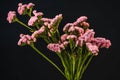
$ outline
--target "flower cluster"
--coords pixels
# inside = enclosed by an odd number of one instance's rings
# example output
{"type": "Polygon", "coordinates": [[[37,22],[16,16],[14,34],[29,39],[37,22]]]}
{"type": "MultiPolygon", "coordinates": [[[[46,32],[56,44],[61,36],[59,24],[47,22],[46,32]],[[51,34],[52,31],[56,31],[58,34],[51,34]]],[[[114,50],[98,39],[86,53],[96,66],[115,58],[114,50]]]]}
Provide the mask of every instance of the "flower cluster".
{"type": "Polygon", "coordinates": [[[110,40],[100,37],[95,37],[95,31],[92,29],[90,29],[90,25],[87,21],[87,16],[82,16],[78,18],[75,22],[71,23],[67,23],[63,28],[63,30],[64,34],[60,35],[60,33],[58,29],[60,23],[63,17],[62,18],[62,14],[59,14],[57,15],[53,18],[47,18],[43,17],[43,13],[36,10],[33,10],[33,7],[36,5],[32,3],[24,4],[20,3],[19,2],[17,11],[19,15],[27,15],[29,18],[28,22],[26,24],[18,19],[15,11],[9,11],[7,18],[7,21],[10,23],[17,22],[29,30],[31,32],[30,36],[29,34],[25,35],[26,34],[20,34],[20,38],[18,42],[18,45],[21,46],[29,45],[30,46],[39,54],[45,59],[53,65],[57,70],[61,72],[62,76],[63,74],[67,80],[79,80],[81,79],[83,74],[88,66],[93,56],[97,56],[100,48],[108,48],[112,45],[111,44],[110,40]],[[45,40],[45,41],[47,44],[47,48],[52,51],[56,53],[60,59],[64,68],[64,72],[52,61],[46,56],[36,48],[34,42],[37,42],[38,37],[39,38],[45,40]]]}
{"type": "MultiPolygon", "coordinates": [[[[58,43],[54,43],[55,44],[54,45],[56,44],[57,44],[57,48],[58,47],[65,42],[69,43],[69,44],[65,45],[64,47],[70,44],[70,43],[70,39],[74,41],[75,45],[73,46],[77,47],[79,46],[81,47],[85,44],[89,51],[92,51],[90,52],[94,54],[92,55],[98,55],[99,49],[100,48],[108,48],[112,45],[111,44],[110,40],[104,39],[106,38],[96,37],[96,38],[94,37],[95,33],[93,30],[94,29],[89,29],[89,25],[90,27],[89,23],[86,22],[87,18],[86,16],[81,16],[81,17],[77,19],[74,23],[69,23],[64,26],[63,31],[66,33],[61,36],[61,40],[59,42],[60,45],[58,45],[58,43]]],[[[50,45],[53,44],[52,42],[51,44],[48,45],[48,48],[53,51],[56,52],[58,49],[58,52],[61,52],[62,48],[57,49],[56,46],[52,47],[49,46],[53,46],[53,45],[50,45]]]]}
{"type": "Polygon", "coordinates": [[[33,42],[36,42],[36,38],[33,38],[29,35],[20,34],[20,40],[18,41],[18,45],[22,45],[26,44],[30,45],[32,41],[33,42]]]}

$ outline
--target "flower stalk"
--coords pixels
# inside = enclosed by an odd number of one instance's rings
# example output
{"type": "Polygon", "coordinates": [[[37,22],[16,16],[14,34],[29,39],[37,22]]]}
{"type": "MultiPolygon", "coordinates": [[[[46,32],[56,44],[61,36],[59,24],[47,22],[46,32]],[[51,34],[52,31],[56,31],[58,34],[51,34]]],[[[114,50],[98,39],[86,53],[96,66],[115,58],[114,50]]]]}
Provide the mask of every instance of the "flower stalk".
{"type": "Polygon", "coordinates": [[[39,54],[46,60],[54,66],[63,76],[65,76],[61,69],[52,61],[41,52],[35,47],[33,43],[29,45],[33,48],[31,49],[33,49],[39,54]]]}

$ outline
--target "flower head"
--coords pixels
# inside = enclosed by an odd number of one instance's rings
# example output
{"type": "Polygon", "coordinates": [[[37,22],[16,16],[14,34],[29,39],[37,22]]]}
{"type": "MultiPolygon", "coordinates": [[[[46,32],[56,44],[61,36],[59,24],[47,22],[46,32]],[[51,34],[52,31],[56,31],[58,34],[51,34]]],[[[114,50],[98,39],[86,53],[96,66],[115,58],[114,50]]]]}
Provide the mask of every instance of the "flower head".
{"type": "Polygon", "coordinates": [[[33,38],[29,35],[20,34],[20,38],[18,42],[18,44],[19,46],[27,44],[30,45],[32,41],[33,42],[36,42],[36,38],[33,38]]]}
{"type": "Polygon", "coordinates": [[[16,18],[16,12],[14,11],[9,11],[7,18],[7,21],[10,23],[14,22],[16,18]]]}
{"type": "Polygon", "coordinates": [[[83,22],[87,20],[88,18],[86,16],[82,16],[80,17],[72,24],[77,25],[78,25],[83,22]]]}
{"type": "Polygon", "coordinates": [[[28,3],[27,8],[28,9],[32,8],[32,7],[36,5],[32,3],[28,3]]]}
{"type": "Polygon", "coordinates": [[[93,44],[94,44],[101,48],[108,48],[112,45],[111,44],[110,40],[105,39],[105,38],[98,37],[94,39],[93,44]]]}
{"type": "Polygon", "coordinates": [[[98,55],[99,49],[97,48],[99,47],[90,43],[86,43],[86,45],[89,50],[89,52],[90,50],[92,54],[93,52],[93,55],[98,55]]]}
{"type": "Polygon", "coordinates": [[[28,22],[29,27],[30,26],[34,26],[37,21],[38,21],[38,17],[34,16],[32,16],[28,22]]]}
{"type": "Polygon", "coordinates": [[[53,43],[49,43],[51,44],[47,44],[49,45],[46,47],[52,51],[61,53],[59,52],[61,52],[61,48],[59,44],[57,43],[58,44],[53,43]]]}
{"type": "Polygon", "coordinates": [[[37,12],[35,9],[33,12],[34,16],[39,17],[43,16],[43,13],[41,12],[37,12]]]}
{"type": "Polygon", "coordinates": [[[18,10],[17,10],[20,15],[22,15],[26,13],[27,8],[27,4],[24,4],[24,5],[21,3],[19,3],[18,6],[18,10]]]}

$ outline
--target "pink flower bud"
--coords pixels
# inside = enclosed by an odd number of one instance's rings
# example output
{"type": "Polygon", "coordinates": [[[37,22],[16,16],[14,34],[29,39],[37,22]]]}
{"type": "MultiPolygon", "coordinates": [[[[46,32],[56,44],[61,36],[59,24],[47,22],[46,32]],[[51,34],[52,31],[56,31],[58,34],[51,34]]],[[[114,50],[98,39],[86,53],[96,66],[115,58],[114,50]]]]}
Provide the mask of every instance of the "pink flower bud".
{"type": "Polygon", "coordinates": [[[77,37],[76,35],[69,35],[68,34],[67,39],[75,39],[76,41],[77,37]]]}
{"type": "Polygon", "coordinates": [[[75,26],[75,30],[78,31],[78,32],[80,36],[83,35],[84,31],[84,29],[80,27],[75,26]]]}
{"type": "Polygon", "coordinates": [[[75,31],[75,27],[73,26],[71,26],[68,30],[68,32],[72,32],[75,31]]]}
{"type": "Polygon", "coordinates": [[[61,37],[61,41],[64,42],[67,38],[68,34],[63,34],[61,37]]]}
{"type": "Polygon", "coordinates": [[[64,26],[63,31],[66,31],[72,26],[74,25],[72,23],[68,23],[64,26]]]}
{"type": "Polygon", "coordinates": [[[37,12],[35,9],[33,12],[34,16],[38,17],[43,16],[43,13],[41,12],[37,12]]]}
{"type": "Polygon", "coordinates": [[[99,49],[97,48],[99,47],[90,43],[86,43],[86,45],[89,50],[89,51],[93,53],[93,55],[98,55],[99,49]]]}
{"type": "Polygon", "coordinates": [[[14,11],[9,11],[7,18],[7,21],[10,23],[14,22],[16,18],[16,12],[14,11]]]}
{"type": "Polygon", "coordinates": [[[73,24],[73,25],[77,25],[81,23],[82,22],[86,21],[88,18],[86,16],[82,16],[78,18],[73,24]]]}
{"type": "Polygon", "coordinates": [[[52,51],[61,53],[59,52],[61,52],[60,45],[58,44],[57,44],[52,43],[48,44],[47,48],[51,50],[52,51]]]}
{"type": "Polygon", "coordinates": [[[81,37],[83,38],[85,42],[91,42],[94,38],[95,31],[94,33],[93,29],[88,29],[81,37]]]}
{"type": "Polygon", "coordinates": [[[32,3],[30,3],[27,5],[27,9],[29,9],[33,7],[34,6],[36,5],[32,3]]]}
{"type": "Polygon", "coordinates": [[[25,12],[27,8],[27,4],[22,5],[22,3],[19,3],[18,6],[18,10],[17,10],[20,15],[26,14],[25,13],[25,12]]]}
{"type": "Polygon", "coordinates": [[[28,22],[29,27],[30,26],[34,26],[34,25],[38,20],[38,18],[36,16],[32,16],[28,22]]]}
{"type": "Polygon", "coordinates": [[[106,38],[96,37],[98,38],[94,38],[93,44],[94,44],[101,48],[108,48],[112,45],[111,44],[110,40],[104,39],[106,38]]]}

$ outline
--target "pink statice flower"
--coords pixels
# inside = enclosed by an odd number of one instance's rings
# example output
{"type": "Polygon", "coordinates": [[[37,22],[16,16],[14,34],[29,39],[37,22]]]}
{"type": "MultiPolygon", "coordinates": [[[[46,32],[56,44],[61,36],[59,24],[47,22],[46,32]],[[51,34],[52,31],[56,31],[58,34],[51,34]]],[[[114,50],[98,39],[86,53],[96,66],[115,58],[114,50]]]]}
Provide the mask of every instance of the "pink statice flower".
{"type": "Polygon", "coordinates": [[[72,24],[77,25],[87,20],[88,18],[86,16],[82,16],[80,17],[72,24]]]}
{"type": "Polygon", "coordinates": [[[14,22],[16,18],[16,12],[14,11],[9,11],[7,18],[7,21],[10,23],[14,22]]]}
{"type": "Polygon", "coordinates": [[[89,23],[85,22],[83,22],[79,25],[83,26],[84,29],[84,27],[87,28],[90,26],[89,23]]]}
{"type": "Polygon", "coordinates": [[[37,34],[38,36],[38,31],[34,31],[31,36],[32,38],[36,38],[37,34]]]}
{"type": "Polygon", "coordinates": [[[27,8],[28,9],[32,8],[32,7],[36,5],[32,3],[28,3],[27,8]]]}
{"type": "Polygon", "coordinates": [[[67,38],[68,34],[63,34],[61,37],[61,41],[64,42],[67,38]]]}
{"type": "Polygon", "coordinates": [[[41,21],[50,23],[52,19],[48,18],[41,18],[41,21]]]}
{"type": "Polygon", "coordinates": [[[96,56],[98,55],[99,50],[97,45],[93,45],[92,43],[86,43],[86,46],[91,53],[96,56]]]}
{"type": "Polygon", "coordinates": [[[75,39],[76,41],[77,37],[76,35],[69,35],[68,34],[67,39],[75,39]]]}
{"type": "Polygon", "coordinates": [[[94,38],[93,44],[94,44],[101,48],[108,48],[112,45],[111,44],[110,40],[104,39],[106,38],[96,37],[98,38],[94,38]]]}
{"type": "Polygon", "coordinates": [[[75,46],[77,47],[78,46],[82,47],[84,42],[84,39],[82,37],[78,37],[78,40],[77,38],[75,46]]]}
{"type": "Polygon", "coordinates": [[[50,24],[48,24],[48,27],[50,30],[51,28],[56,27],[57,29],[58,25],[56,25],[58,21],[62,19],[62,14],[60,14],[55,16],[56,17],[51,20],[50,24]],[[56,26],[55,26],[56,25],[56,26]]]}
{"type": "Polygon", "coordinates": [[[30,45],[32,41],[33,42],[36,42],[36,38],[33,38],[29,35],[20,34],[20,38],[18,42],[18,44],[19,46],[27,44],[30,45]]]}
{"type": "Polygon", "coordinates": [[[30,26],[34,26],[37,21],[38,23],[38,17],[34,16],[32,16],[28,22],[29,27],[30,26]]]}
{"type": "Polygon", "coordinates": [[[24,5],[21,3],[19,3],[18,6],[18,10],[17,10],[20,15],[22,15],[26,13],[27,8],[27,4],[24,4],[24,5]]]}
{"type": "Polygon", "coordinates": [[[82,36],[84,33],[84,29],[80,27],[76,26],[75,25],[75,29],[79,34],[79,36],[82,36]]]}
{"type": "Polygon", "coordinates": [[[94,33],[93,29],[88,29],[81,37],[83,38],[85,42],[90,42],[94,39],[95,31],[94,33]]]}
{"type": "Polygon", "coordinates": [[[35,10],[33,10],[33,12],[34,16],[39,17],[43,16],[43,13],[42,12],[38,12],[35,10]]]}
{"type": "Polygon", "coordinates": [[[72,27],[69,27],[68,32],[72,32],[75,31],[75,27],[74,26],[70,26],[72,27]]]}
{"type": "Polygon", "coordinates": [[[32,32],[34,33],[30,36],[33,38],[36,38],[37,36],[42,34],[45,30],[45,26],[41,26],[43,27],[40,27],[40,29],[35,31],[36,32],[32,32]]]}
{"type": "Polygon", "coordinates": [[[61,52],[61,48],[59,44],[58,43],[54,44],[56,43],[51,43],[49,44],[48,44],[47,48],[52,51],[55,52],[59,52],[60,53],[61,52]]]}
{"type": "Polygon", "coordinates": [[[63,27],[63,31],[68,31],[68,29],[72,26],[74,25],[72,23],[68,23],[63,27]]]}

